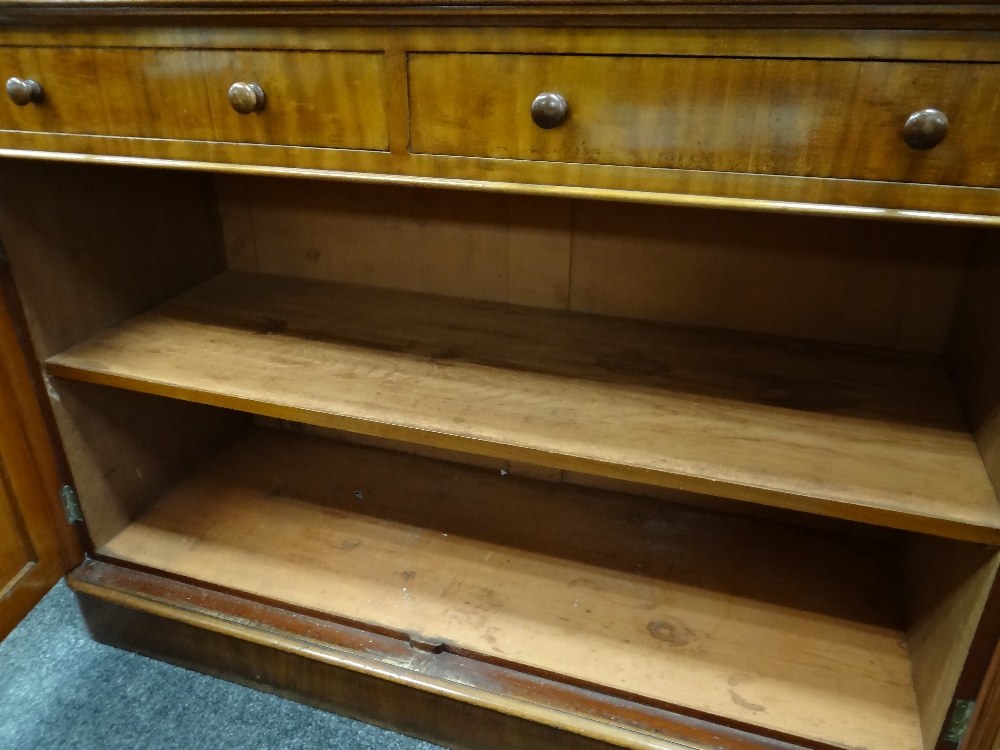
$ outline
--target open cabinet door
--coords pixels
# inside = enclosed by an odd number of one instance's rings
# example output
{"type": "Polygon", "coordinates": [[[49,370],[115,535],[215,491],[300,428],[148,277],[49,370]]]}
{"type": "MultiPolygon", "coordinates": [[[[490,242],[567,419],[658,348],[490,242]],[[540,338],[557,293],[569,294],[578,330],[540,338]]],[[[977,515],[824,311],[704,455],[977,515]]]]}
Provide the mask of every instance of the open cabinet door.
{"type": "Polygon", "coordinates": [[[59,502],[60,481],[52,448],[12,312],[10,277],[0,249],[0,639],[4,638],[65,572],[82,560],[82,551],[75,533],[66,520],[59,502]]]}

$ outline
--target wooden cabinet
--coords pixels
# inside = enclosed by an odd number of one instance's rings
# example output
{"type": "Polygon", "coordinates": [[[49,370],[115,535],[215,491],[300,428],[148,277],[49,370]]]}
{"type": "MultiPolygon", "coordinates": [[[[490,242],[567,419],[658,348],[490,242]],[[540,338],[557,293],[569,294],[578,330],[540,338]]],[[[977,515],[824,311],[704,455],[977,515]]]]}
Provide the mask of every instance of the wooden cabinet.
{"type": "MultiPolygon", "coordinates": [[[[987,748],[995,735],[1000,548],[1000,208],[994,140],[1000,39],[991,7],[933,5],[917,16],[898,6],[540,6],[509,3],[475,9],[339,4],[53,3],[3,9],[0,73],[14,80],[0,114],[0,232],[11,272],[4,277],[3,369],[20,368],[0,396],[4,423],[0,493],[0,579],[35,581],[34,598],[66,568],[95,638],[460,748],[955,748],[970,701],[979,703],[963,748],[987,748]],[[83,564],[57,498],[79,499],[83,564]]],[[[7,628],[34,600],[0,608],[7,628]]]]}

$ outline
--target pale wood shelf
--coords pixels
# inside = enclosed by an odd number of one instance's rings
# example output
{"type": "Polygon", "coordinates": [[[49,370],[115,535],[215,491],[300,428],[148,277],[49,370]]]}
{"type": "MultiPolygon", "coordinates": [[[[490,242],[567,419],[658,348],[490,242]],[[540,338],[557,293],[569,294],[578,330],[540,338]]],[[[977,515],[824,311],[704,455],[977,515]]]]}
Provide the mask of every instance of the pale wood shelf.
{"type": "Polygon", "coordinates": [[[909,658],[902,631],[899,594],[883,542],[671,505],[649,499],[523,478],[441,461],[257,428],[239,439],[104,546],[101,554],[415,640],[658,706],[684,709],[829,745],[904,750],[922,747],[909,658]]]}
{"type": "Polygon", "coordinates": [[[1000,506],[943,367],[929,358],[772,337],[687,328],[314,281],[230,272],[47,361],[54,375],[395,439],[968,540],[1000,543],[1000,506]]]}

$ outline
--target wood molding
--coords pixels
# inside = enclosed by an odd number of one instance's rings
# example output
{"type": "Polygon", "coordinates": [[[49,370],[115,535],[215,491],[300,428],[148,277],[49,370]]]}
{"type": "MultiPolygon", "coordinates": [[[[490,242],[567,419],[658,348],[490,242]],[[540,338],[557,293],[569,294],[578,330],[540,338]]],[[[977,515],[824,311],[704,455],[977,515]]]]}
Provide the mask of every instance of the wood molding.
{"type": "MultiPolygon", "coordinates": [[[[877,183],[861,187],[874,202],[902,200],[911,190],[918,200],[908,199],[911,208],[877,207],[835,202],[859,187],[856,181],[815,178],[772,177],[763,175],[728,175],[722,176],[736,185],[736,196],[671,192],[562,185],[511,181],[474,179],[475,165],[456,165],[468,173],[454,178],[402,174],[213,162],[213,144],[190,144],[194,147],[205,146],[208,153],[198,153],[204,160],[179,160],[141,156],[115,155],[84,152],[84,147],[98,146],[94,141],[108,140],[120,151],[144,150],[148,142],[141,139],[104,139],[88,136],[67,136],[47,134],[14,134],[9,132],[3,135],[24,142],[26,148],[0,148],[0,156],[31,160],[156,168],[258,176],[294,177],[359,183],[441,188],[522,195],[628,202],[658,205],[758,211],[781,214],[883,219],[887,220],[989,227],[1000,226],[1000,190],[943,186],[912,186],[899,183],[877,183]],[[812,202],[805,196],[800,200],[781,200],[776,197],[781,191],[819,188],[829,195],[812,202]],[[73,146],[81,149],[81,153],[35,150],[39,138],[45,148],[53,148],[56,139],[75,139],[73,146]],[[755,198],[753,192],[773,193],[775,197],[755,198]],[[795,185],[803,180],[830,184],[826,185],[795,185]],[[946,203],[949,210],[934,210],[935,203],[946,203]]],[[[215,144],[237,150],[269,147],[236,144],[215,144]]],[[[437,160],[474,161],[456,157],[428,157],[423,158],[437,160]]],[[[637,168],[595,166],[594,169],[632,170],[637,168]]],[[[708,173],[704,181],[713,182],[715,176],[708,173]]],[[[394,158],[376,152],[375,158],[394,158]]]]}
{"type": "Polygon", "coordinates": [[[461,5],[446,5],[439,2],[348,0],[344,2],[296,0],[268,4],[243,0],[207,2],[198,0],[43,0],[34,2],[8,2],[0,12],[0,23],[43,26],[168,23],[259,25],[341,25],[345,24],[380,25],[409,24],[432,25],[470,24],[584,27],[613,23],[618,26],[657,27],[746,27],[749,22],[760,28],[919,29],[1000,29],[1000,7],[991,3],[850,3],[756,2],[726,3],[705,1],[629,3],[619,0],[585,4],[574,0],[472,0],[461,5]]]}
{"type": "Polygon", "coordinates": [[[88,561],[69,576],[69,585],[76,592],[92,635],[101,641],[450,747],[504,750],[514,747],[593,749],[625,746],[639,750],[677,750],[699,748],[718,750],[794,750],[799,746],[650,707],[448,653],[433,654],[398,639],[315,618],[208,589],[101,562],[88,561]]]}

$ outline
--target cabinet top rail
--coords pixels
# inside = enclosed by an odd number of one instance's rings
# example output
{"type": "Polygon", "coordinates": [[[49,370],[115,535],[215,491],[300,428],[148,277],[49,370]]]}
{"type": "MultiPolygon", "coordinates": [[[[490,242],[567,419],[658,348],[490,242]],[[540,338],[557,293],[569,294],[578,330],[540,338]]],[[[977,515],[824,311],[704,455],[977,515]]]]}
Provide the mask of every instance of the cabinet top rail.
{"type": "Polygon", "coordinates": [[[536,24],[566,26],[610,25],[623,26],[710,26],[815,28],[938,29],[986,30],[1000,29],[1000,4],[986,0],[916,0],[904,3],[893,0],[868,0],[852,3],[839,0],[603,0],[594,3],[577,0],[464,0],[460,4],[435,0],[1,0],[0,24],[130,23],[191,21],[245,25],[280,22],[295,24],[358,23],[483,24],[536,24]]]}

